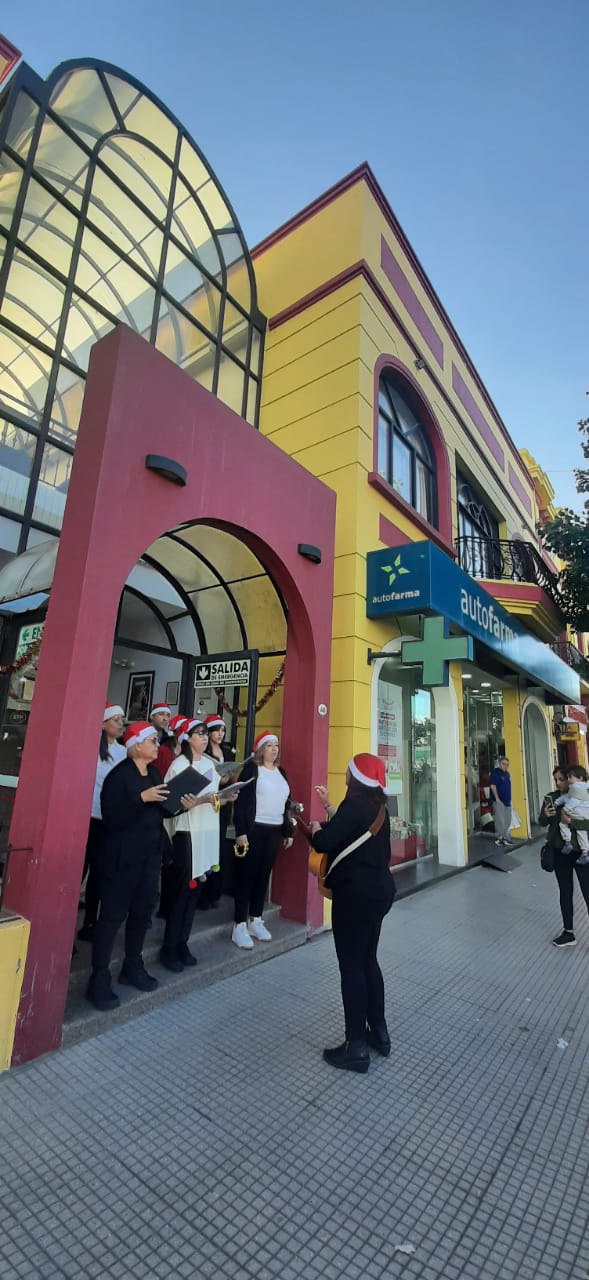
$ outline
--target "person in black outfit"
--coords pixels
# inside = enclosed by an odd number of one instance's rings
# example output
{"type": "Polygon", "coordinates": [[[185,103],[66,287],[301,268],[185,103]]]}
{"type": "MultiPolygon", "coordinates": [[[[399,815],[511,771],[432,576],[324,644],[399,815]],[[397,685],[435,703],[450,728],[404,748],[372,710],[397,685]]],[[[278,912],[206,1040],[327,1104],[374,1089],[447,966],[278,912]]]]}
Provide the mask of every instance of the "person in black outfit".
{"type": "Polygon", "coordinates": [[[145,935],[157,902],[162,851],[164,811],[160,805],[168,793],[154,766],[159,744],[154,726],[145,722],[129,725],[122,737],[128,756],[109,773],[102,788],[101,805],[105,834],[100,871],[100,911],[94,934],[92,953],[92,970],[86,994],[90,1002],[101,1011],[115,1009],[120,1002],[112,987],[109,967],[114,940],[121,925],[126,921],[124,960],[118,982],[151,992],[158,986],[157,980],[147,973],[143,964],[142,951],[145,935]]]}
{"type": "MultiPolygon", "coordinates": [[[[230,882],[231,865],[227,856],[227,831],[230,814],[230,806],[224,805],[221,809],[219,817],[219,872],[210,872],[199,896],[197,910],[201,911],[218,908],[222,893],[231,892],[232,886],[230,882]]],[[[208,743],[204,753],[218,763],[232,761],[236,751],[224,742],[226,727],[221,715],[210,714],[205,717],[204,721],[208,734],[208,743]]],[[[220,776],[220,788],[227,786],[236,775],[228,773],[220,776]]]]}
{"type": "Polygon", "coordinates": [[[358,754],[351,760],[346,773],[347,793],[337,812],[332,810],[325,788],[317,788],[330,820],[324,826],[312,823],[313,847],[317,852],[327,854],[330,868],[339,853],[379,823],[379,829],[339,862],[327,879],[326,886],[332,890],[332,928],[340,972],[345,1022],[345,1042],[338,1047],[324,1050],[323,1057],[332,1067],[365,1073],[370,1064],[369,1045],[384,1057],[389,1056],[391,1045],[385,1017],[384,980],[376,957],[382,923],[395,898],[394,881],[389,869],[390,855],[390,823],[386,809],[384,767],[380,759],[369,754],[358,754]]]}
{"type": "Polygon", "coordinates": [[[567,793],[570,779],[565,770],[557,766],[553,774],[556,789],[547,795],[538,820],[540,824],[548,828],[546,835],[546,841],[554,851],[555,874],[558,884],[563,927],[562,932],[552,940],[554,946],[559,948],[577,945],[573,927],[573,872],[575,873],[586,905],[589,913],[589,865],[579,865],[578,860],[580,851],[575,840],[574,829],[589,830],[589,822],[581,819],[575,820],[564,814],[562,809],[556,808],[552,802],[567,793]],[[560,822],[570,825],[572,834],[573,853],[562,853],[563,841],[560,829],[560,822]]]}

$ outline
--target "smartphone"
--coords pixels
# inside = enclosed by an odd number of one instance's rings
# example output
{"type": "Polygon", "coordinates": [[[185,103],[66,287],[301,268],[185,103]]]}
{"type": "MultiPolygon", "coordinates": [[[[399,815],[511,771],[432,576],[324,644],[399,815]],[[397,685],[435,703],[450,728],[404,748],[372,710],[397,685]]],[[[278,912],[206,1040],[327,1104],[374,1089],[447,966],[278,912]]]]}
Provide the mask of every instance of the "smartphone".
{"type": "Polygon", "coordinates": [[[544,799],[543,806],[545,810],[548,814],[552,814],[556,813],[556,807],[554,803],[554,798],[550,795],[546,795],[544,799]]]}

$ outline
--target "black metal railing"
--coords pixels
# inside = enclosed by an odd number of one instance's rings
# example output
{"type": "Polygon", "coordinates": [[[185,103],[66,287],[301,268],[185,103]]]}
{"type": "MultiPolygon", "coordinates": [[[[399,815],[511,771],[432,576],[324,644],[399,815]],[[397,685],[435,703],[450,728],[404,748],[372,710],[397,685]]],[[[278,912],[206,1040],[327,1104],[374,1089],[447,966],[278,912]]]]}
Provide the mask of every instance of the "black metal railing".
{"type": "Polygon", "coordinates": [[[550,644],[551,649],[565,662],[570,666],[577,671],[581,670],[587,661],[584,656],[575,645],[568,641],[558,640],[550,644]]]}
{"type": "Polygon", "coordinates": [[[502,580],[534,584],[542,588],[558,607],[563,608],[558,585],[558,576],[550,570],[533,543],[516,540],[506,540],[472,536],[467,536],[456,539],[457,560],[463,570],[475,578],[502,580]]]}

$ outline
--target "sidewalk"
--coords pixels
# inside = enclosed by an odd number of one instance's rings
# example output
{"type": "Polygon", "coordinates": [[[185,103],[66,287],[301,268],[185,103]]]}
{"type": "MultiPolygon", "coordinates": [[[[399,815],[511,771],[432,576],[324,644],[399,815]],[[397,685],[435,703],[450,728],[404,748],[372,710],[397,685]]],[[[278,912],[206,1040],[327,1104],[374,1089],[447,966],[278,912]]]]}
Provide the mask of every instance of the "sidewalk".
{"type": "Polygon", "coordinates": [[[367,1077],[335,1072],[321,1062],[321,1048],[342,1039],[333,939],[327,934],[268,963],[227,979],[0,1079],[0,1188],[2,1211],[1,1280],[331,1280],[460,1280],[587,1280],[589,1268],[589,927],[576,900],[577,947],[562,952],[549,945],[560,924],[554,879],[540,871],[538,843],[517,852],[522,865],[509,875],[478,867],[395,905],[386,924],[382,949],[394,1051],[389,1060],[374,1059],[367,1077]]]}

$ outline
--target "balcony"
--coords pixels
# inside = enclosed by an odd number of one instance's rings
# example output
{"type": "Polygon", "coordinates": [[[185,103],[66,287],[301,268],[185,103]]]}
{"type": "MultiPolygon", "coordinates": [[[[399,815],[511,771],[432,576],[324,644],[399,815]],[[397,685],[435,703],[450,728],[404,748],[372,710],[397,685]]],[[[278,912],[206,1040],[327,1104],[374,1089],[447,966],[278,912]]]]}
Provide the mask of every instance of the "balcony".
{"type": "Polygon", "coordinates": [[[461,568],[473,578],[527,584],[540,588],[562,613],[562,603],[558,585],[558,576],[550,570],[533,544],[525,541],[495,539],[473,536],[467,536],[456,539],[457,560],[461,568]]]}
{"type": "Polygon", "coordinates": [[[558,640],[550,645],[551,649],[565,662],[580,674],[586,666],[587,660],[575,645],[565,640],[558,640]]]}

